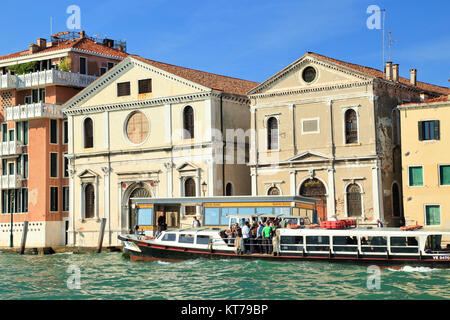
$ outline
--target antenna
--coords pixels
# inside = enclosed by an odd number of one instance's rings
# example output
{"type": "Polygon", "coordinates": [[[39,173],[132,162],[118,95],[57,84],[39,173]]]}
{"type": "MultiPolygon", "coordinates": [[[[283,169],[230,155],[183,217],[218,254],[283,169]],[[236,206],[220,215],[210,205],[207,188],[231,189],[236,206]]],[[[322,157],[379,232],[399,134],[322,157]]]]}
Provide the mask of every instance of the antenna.
{"type": "Polygon", "coordinates": [[[50,40],[52,35],[53,35],[52,26],[53,20],[51,16],[50,19],[50,40]]]}
{"type": "Polygon", "coordinates": [[[379,9],[381,10],[377,10],[377,12],[383,12],[383,20],[382,39],[383,46],[382,53],[382,67],[384,71],[385,63],[385,26],[386,14],[386,10],[384,9],[379,9]]]}
{"type": "Polygon", "coordinates": [[[391,32],[389,29],[389,61],[392,61],[391,56],[391,51],[392,43],[397,42],[397,40],[392,40],[391,37],[391,32]]]}

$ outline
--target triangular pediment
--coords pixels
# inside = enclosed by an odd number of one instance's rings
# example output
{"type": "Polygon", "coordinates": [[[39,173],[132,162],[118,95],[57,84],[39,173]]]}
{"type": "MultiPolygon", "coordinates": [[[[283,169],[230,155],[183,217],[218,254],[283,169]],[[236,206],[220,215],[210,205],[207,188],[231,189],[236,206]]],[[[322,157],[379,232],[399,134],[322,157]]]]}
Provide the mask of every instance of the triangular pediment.
{"type": "Polygon", "coordinates": [[[77,176],[81,179],[87,179],[99,177],[97,176],[99,175],[94,172],[88,169],[86,170],[85,170],[77,176]]]}
{"type": "Polygon", "coordinates": [[[313,151],[305,151],[285,161],[290,163],[297,162],[311,162],[328,161],[333,158],[325,154],[313,151]]]}
{"type": "Polygon", "coordinates": [[[177,171],[182,172],[192,171],[196,171],[199,170],[199,167],[194,164],[190,162],[186,162],[184,163],[178,167],[177,166],[177,171]]]}
{"type": "Polygon", "coordinates": [[[76,109],[87,110],[91,107],[106,106],[136,102],[149,101],[162,98],[188,95],[212,90],[209,88],[157,67],[139,59],[128,57],[95,81],[70,100],[63,106],[65,112],[76,109]],[[151,92],[145,93],[139,93],[139,80],[151,79],[151,92]],[[118,83],[130,83],[130,94],[118,96],[118,83]]]}
{"type": "Polygon", "coordinates": [[[306,53],[305,55],[265,81],[250,91],[248,95],[261,94],[268,94],[287,91],[328,87],[344,85],[349,85],[373,79],[373,77],[350,67],[329,60],[312,53],[306,53]],[[312,68],[314,76],[309,78],[304,75],[307,68],[312,68]]]}

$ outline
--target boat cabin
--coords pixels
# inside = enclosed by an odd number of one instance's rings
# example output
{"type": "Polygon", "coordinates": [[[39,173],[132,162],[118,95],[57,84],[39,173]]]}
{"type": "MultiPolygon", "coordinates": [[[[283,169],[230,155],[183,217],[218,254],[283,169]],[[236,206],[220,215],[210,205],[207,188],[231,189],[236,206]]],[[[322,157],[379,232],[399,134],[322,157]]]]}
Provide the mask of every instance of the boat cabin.
{"type": "Polygon", "coordinates": [[[299,196],[231,196],[227,197],[205,197],[201,198],[197,197],[169,198],[133,198],[136,225],[133,229],[139,234],[147,236],[156,236],[158,217],[162,215],[166,222],[168,229],[191,228],[195,215],[200,222],[202,226],[212,228],[216,227],[227,228],[229,223],[241,221],[253,217],[261,218],[266,217],[285,219],[291,223],[299,223],[301,218],[305,224],[318,223],[316,204],[316,199],[299,196]]]}

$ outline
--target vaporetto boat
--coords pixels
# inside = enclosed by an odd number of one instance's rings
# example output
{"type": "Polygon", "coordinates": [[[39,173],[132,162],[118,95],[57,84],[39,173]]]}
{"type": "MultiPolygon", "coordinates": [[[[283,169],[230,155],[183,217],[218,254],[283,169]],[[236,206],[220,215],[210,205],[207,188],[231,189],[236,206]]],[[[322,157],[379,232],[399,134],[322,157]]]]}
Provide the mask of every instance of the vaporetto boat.
{"type": "Polygon", "coordinates": [[[136,210],[136,224],[133,228],[136,234],[123,234],[118,236],[123,242],[123,248],[132,261],[172,260],[180,260],[192,258],[224,258],[253,259],[320,261],[384,265],[410,265],[417,264],[435,267],[450,267],[450,230],[420,229],[416,227],[406,228],[378,228],[374,226],[358,226],[356,219],[352,220],[330,221],[320,222],[317,214],[316,199],[297,196],[233,196],[225,197],[143,198],[133,200],[136,210]],[[242,226],[245,221],[268,221],[276,218],[280,226],[271,239],[248,239],[243,253],[238,251],[228,229],[237,223],[242,226]],[[195,206],[202,228],[184,228],[175,224],[186,218],[185,208],[195,206]],[[170,212],[170,221],[174,221],[168,230],[157,232],[157,216],[170,212]]]}
{"type": "MultiPolygon", "coordinates": [[[[276,230],[275,235],[276,239],[272,254],[262,253],[237,254],[234,244],[226,237],[224,228],[202,228],[165,231],[154,239],[138,235],[122,235],[118,238],[124,242],[124,251],[128,253],[132,261],[151,261],[159,259],[173,261],[194,258],[229,258],[252,259],[289,260],[305,260],[335,262],[347,262],[361,264],[398,265],[426,265],[432,267],[450,267],[450,249],[441,247],[443,237],[450,238],[450,231],[427,231],[421,230],[405,231],[398,228],[380,228],[370,229],[361,227],[336,230],[306,227],[298,229],[281,228],[276,230]]],[[[259,242],[253,245],[260,246],[259,242]]]]}

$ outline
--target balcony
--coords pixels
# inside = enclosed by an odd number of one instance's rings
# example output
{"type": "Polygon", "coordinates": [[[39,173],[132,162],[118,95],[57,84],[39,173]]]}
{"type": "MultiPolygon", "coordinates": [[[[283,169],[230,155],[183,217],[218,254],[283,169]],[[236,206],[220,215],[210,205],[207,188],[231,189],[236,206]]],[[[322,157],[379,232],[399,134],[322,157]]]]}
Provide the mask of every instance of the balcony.
{"type": "Polygon", "coordinates": [[[0,157],[15,156],[22,154],[22,147],[23,145],[21,141],[10,141],[6,142],[0,142],[0,157]]]}
{"type": "Polygon", "coordinates": [[[22,187],[22,184],[23,176],[18,174],[13,174],[15,175],[2,175],[0,179],[0,189],[18,189],[22,187]]]}
{"type": "Polygon", "coordinates": [[[19,89],[36,87],[54,84],[77,87],[86,87],[98,78],[97,76],[85,75],[76,73],[52,69],[51,70],[39,71],[21,75],[12,75],[8,74],[0,76],[0,89],[19,89]]]}
{"type": "Polygon", "coordinates": [[[31,104],[8,107],[5,108],[5,121],[19,121],[33,119],[45,118],[60,119],[64,118],[64,115],[62,111],[62,106],[53,104],[41,103],[34,103],[36,104],[31,104]]]}

